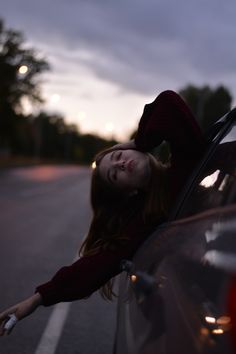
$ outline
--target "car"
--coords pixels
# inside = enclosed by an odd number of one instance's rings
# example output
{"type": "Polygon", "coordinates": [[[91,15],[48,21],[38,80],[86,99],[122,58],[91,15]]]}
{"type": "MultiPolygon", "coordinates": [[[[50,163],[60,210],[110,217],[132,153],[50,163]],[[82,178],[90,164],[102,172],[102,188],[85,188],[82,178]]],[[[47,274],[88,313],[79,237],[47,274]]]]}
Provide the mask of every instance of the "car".
{"type": "Polygon", "coordinates": [[[236,353],[236,107],[216,122],[208,135],[209,147],[201,161],[191,176],[181,196],[172,211],[169,220],[158,227],[154,233],[143,243],[131,261],[123,260],[121,266],[123,271],[120,276],[116,334],[114,348],[114,354],[201,354],[205,353],[224,354],[236,353]]]}

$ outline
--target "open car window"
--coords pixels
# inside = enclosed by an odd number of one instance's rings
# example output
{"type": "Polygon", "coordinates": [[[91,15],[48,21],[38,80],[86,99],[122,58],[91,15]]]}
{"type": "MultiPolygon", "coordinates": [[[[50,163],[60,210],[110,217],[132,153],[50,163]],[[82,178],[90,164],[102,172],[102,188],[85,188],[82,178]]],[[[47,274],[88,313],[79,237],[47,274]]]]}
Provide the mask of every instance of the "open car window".
{"type": "Polygon", "coordinates": [[[190,216],[204,211],[210,209],[222,206],[236,203],[236,122],[223,139],[216,147],[214,152],[208,160],[194,184],[194,186],[189,196],[187,197],[177,215],[177,219],[190,216]]]}

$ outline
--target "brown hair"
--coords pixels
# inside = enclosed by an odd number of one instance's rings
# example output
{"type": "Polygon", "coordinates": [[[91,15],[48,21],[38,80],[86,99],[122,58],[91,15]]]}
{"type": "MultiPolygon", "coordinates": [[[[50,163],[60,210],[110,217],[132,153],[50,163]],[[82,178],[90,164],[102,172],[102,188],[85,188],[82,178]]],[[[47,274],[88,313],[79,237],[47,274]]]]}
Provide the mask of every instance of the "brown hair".
{"type": "MultiPolygon", "coordinates": [[[[147,153],[149,160],[151,170],[151,174],[147,191],[139,191],[136,195],[130,196],[116,189],[102,179],[97,168],[93,170],[92,176],[90,197],[93,212],[93,216],[87,236],[80,247],[79,254],[85,256],[95,254],[102,250],[113,250],[125,243],[128,239],[124,232],[125,227],[142,207],[142,216],[144,223],[156,225],[167,217],[169,206],[169,201],[166,182],[167,176],[166,172],[168,167],[157,160],[151,154],[147,153]]],[[[113,289],[113,278],[100,289],[101,295],[105,298],[111,300],[114,294],[113,289]]],[[[112,150],[108,149],[97,155],[95,159],[97,167],[104,155],[112,150]]]]}

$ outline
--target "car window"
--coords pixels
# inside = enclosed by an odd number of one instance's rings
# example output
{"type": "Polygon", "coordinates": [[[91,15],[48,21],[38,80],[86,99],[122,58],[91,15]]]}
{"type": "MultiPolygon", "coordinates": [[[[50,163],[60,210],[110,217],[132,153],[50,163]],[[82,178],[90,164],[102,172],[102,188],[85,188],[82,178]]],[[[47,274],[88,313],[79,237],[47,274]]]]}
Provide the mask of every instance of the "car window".
{"type": "Polygon", "coordinates": [[[188,198],[186,199],[178,213],[177,218],[187,217],[206,210],[230,204],[236,203],[236,125],[233,125],[228,133],[216,147],[215,150],[200,173],[188,198]]]}

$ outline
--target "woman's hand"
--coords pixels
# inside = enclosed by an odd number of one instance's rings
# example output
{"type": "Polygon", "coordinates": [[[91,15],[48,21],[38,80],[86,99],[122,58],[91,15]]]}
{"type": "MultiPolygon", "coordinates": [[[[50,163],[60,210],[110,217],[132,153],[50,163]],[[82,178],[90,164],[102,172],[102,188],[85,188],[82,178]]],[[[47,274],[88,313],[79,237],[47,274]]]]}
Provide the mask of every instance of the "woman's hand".
{"type": "Polygon", "coordinates": [[[132,140],[126,142],[128,143],[123,143],[114,145],[113,148],[118,149],[125,150],[132,149],[136,149],[136,147],[134,139],[132,140]]]}
{"type": "Polygon", "coordinates": [[[134,140],[129,141],[124,143],[121,143],[114,145],[108,149],[102,151],[96,155],[96,162],[100,162],[102,158],[103,158],[105,154],[112,152],[116,150],[123,150],[132,149],[136,149],[136,145],[134,140]]]}
{"type": "Polygon", "coordinates": [[[136,149],[136,145],[134,140],[130,140],[130,141],[124,143],[120,143],[115,145],[110,149],[115,150],[119,150],[119,149],[123,150],[132,149],[136,149]]]}
{"type": "Polygon", "coordinates": [[[41,295],[38,293],[35,294],[29,298],[19,303],[0,313],[0,336],[6,335],[10,334],[16,323],[13,319],[13,326],[10,326],[10,328],[4,328],[6,324],[11,317],[13,317],[9,315],[15,315],[17,321],[20,320],[29,315],[37,309],[37,307],[41,305],[42,301],[41,295]]]}

